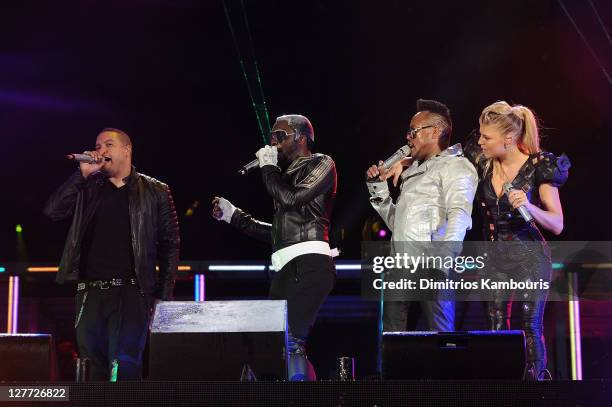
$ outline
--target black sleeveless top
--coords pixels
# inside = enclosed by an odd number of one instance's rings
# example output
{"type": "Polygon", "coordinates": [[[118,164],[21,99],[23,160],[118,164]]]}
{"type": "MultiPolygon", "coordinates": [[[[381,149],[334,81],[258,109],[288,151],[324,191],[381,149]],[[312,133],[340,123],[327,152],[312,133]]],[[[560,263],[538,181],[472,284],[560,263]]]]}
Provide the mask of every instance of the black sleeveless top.
{"type": "MultiPolygon", "coordinates": [[[[486,168],[486,158],[482,155],[482,151],[477,142],[479,136],[477,131],[468,138],[464,152],[467,158],[475,165],[478,172],[479,182],[476,197],[476,203],[483,217],[483,237],[489,241],[504,240],[543,240],[542,236],[537,229],[522,218],[518,211],[513,208],[505,193],[498,199],[492,183],[493,165],[486,168]]],[[[539,194],[539,185],[548,183],[555,187],[560,187],[567,181],[570,164],[568,157],[564,154],[558,157],[548,152],[540,152],[530,155],[518,172],[512,183],[514,189],[522,189],[526,194],[529,202],[539,207],[543,206],[539,194]]]]}

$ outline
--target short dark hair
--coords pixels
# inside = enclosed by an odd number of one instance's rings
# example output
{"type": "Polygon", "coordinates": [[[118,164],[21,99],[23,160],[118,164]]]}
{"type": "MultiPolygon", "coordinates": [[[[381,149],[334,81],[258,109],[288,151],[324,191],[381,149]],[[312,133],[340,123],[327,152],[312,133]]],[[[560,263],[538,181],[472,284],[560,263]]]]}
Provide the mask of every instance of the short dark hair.
{"type": "Polygon", "coordinates": [[[443,103],[433,100],[417,99],[416,106],[417,112],[428,112],[438,116],[438,119],[442,120],[443,126],[442,133],[439,139],[439,145],[441,149],[445,149],[449,146],[452,132],[452,121],[449,108],[443,103]]]}
{"type": "Polygon", "coordinates": [[[129,135],[124,131],[117,128],[107,127],[99,131],[98,135],[105,132],[109,132],[116,133],[118,136],[119,141],[125,145],[129,145],[130,147],[130,155],[133,155],[134,145],[133,147],[132,141],[129,135]]]}
{"type": "Polygon", "coordinates": [[[100,134],[104,132],[111,132],[119,134],[121,141],[125,144],[133,145],[130,136],[124,131],[117,128],[107,127],[102,129],[99,133],[100,134]]]}

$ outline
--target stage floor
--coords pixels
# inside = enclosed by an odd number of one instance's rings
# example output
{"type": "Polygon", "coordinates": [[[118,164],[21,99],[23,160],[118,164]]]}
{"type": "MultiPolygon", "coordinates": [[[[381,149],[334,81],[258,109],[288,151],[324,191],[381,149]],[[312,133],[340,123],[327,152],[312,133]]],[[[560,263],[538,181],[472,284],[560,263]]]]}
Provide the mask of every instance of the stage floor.
{"type": "Polygon", "coordinates": [[[63,405],[93,406],[100,405],[143,406],[314,406],[461,406],[608,406],[612,399],[612,380],[594,380],[590,381],[560,381],[538,382],[508,381],[365,381],[347,382],[323,381],[308,383],[268,382],[169,382],[165,381],[121,382],[116,383],[102,382],[74,383],[63,382],[43,383],[0,383],[4,395],[8,387],[24,389],[30,387],[49,388],[64,386],[68,388],[69,401],[59,402],[31,402],[23,401],[12,403],[0,402],[0,405],[63,405]]]}

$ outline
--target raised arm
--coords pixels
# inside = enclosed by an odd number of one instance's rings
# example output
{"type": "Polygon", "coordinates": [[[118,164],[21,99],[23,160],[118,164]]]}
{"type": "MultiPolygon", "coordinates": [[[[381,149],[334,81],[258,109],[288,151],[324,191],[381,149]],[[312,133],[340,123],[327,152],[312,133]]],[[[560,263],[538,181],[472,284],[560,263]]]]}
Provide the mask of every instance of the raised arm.
{"type": "Polygon", "coordinates": [[[279,205],[286,207],[299,207],[311,201],[318,196],[334,189],[336,181],[336,174],[335,165],[332,159],[327,156],[322,156],[317,158],[313,158],[313,162],[308,164],[311,167],[306,177],[298,182],[295,186],[289,185],[281,179],[281,171],[277,166],[269,165],[263,166],[261,170],[264,184],[268,192],[279,205]]]}

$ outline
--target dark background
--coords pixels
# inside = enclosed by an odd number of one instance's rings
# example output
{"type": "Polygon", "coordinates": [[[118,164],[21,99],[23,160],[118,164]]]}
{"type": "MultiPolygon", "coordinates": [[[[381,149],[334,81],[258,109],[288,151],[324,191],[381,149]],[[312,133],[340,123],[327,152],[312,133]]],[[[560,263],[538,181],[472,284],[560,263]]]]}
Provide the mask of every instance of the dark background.
{"type": "MultiPolygon", "coordinates": [[[[454,141],[461,141],[476,124],[481,109],[499,99],[531,107],[542,119],[545,148],[558,154],[566,151],[573,164],[569,181],[561,191],[566,221],[561,240],[610,240],[610,217],[607,203],[612,101],[610,83],[556,1],[472,2],[336,1],[258,1],[245,2],[271,119],[283,113],[303,113],[313,120],[318,151],[331,155],[337,163],[339,183],[334,219],[334,240],[348,258],[358,258],[364,220],[375,213],[369,207],[362,175],[369,164],[387,156],[402,144],[417,97],[440,99],[451,108],[455,125],[454,141]]],[[[249,160],[263,143],[220,1],[157,1],[3,2],[0,22],[0,122],[3,192],[0,207],[0,260],[16,260],[15,224],[21,223],[29,261],[58,261],[67,226],[53,225],[40,214],[45,199],[75,168],[62,158],[64,154],[92,148],[98,131],[106,126],[124,128],[135,141],[134,161],[139,171],[158,178],[171,185],[180,216],[183,260],[267,258],[270,249],[236,233],[208,216],[211,197],[218,193],[264,220],[271,220],[271,203],[257,174],[241,179],[234,173],[238,167],[249,160]],[[184,215],[196,200],[200,204],[191,218],[184,215]]],[[[612,71],[612,49],[587,2],[564,2],[607,70],[612,71]]],[[[612,21],[611,7],[604,1],[594,1],[603,21],[612,21]]]]}
{"type": "MultiPolygon", "coordinates": [[[[0,12],[0,140],[2,188],[0,203],[0,261],[22,260],[58,263],[69,223],[52,224],[41,213],[45,200],[76,168],[62,156],[92,148],[100,128],[117,126],[132,135],[135,161],[138,170],[171,185],[180,219],[183,260],[240,260],[269,258],[270,247],[242,236],[209,216],[212,197],[220,194],[262,220],[271,221],[272,205],[257,173],[241,179],[235,173],[263,144],[220,0],[82,1],[75,2],[3,1],[0,12]],[[14,225],[24,225],[19,249],[14,225]],[[185,212],[199,202],[192,217],[185,212]]],[[[401,146],[418,97],[437,99],[449,105],[454,119],[454,142],[460,142],[475,127],[482,108],[499,99],[532,107],[542,120],[543,148],[558,154],[566,151],[572,162],[569,181],[560,191],[566,220],[562,240],[612,240],[609,198],[612,115],[611,84],[556,0],[498,2],[388,1],[244,1],[271,119],[288,112],[308,115],[315,127],[316,149],[335,158],[339,180],[332,232],[333,244],[343,249],[343,259],[359,259],[364,222],[375,215],[368,202],[363,173],[370,164],[385,158],[401,146]]],[[[612,48],[587,1],[563,1],[606,70],[612,72],[612,48]]],[[[592,0],[609,32],[612,19],[612,6],[606,1],[592,0]]],[[[313,331],[314,348],[328,343],[321,332],[334,324],[332,317],[313,331]]],[[[334,333],[347,346],[355,346],[353,330],[334,333]]],[[[479,238],[479,230],[472,230],[470,238],[479,238]]]]}

